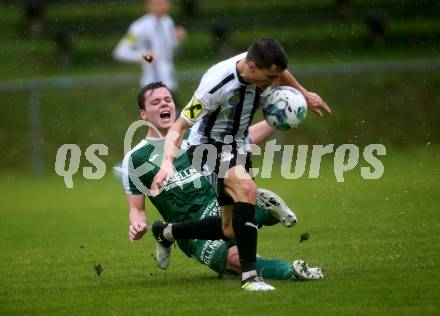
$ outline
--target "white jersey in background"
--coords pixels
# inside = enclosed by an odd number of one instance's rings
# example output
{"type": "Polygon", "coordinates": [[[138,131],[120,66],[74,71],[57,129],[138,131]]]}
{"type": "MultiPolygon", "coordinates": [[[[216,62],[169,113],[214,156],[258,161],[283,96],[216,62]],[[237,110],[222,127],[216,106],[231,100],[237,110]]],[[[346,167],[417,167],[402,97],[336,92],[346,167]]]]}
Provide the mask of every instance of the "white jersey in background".
{"type": "Polygon", "coordinates": [[[224,143],[226,135],[232,135],[237,147],[241,147],[245,142],[250,124],[255,112],[259,106],[260,98],[265,98],[265,93],[260,95],[260,89],[253,85],[246,83],[237,72],[237,62],[245,58],[247,53],[245,52],[212,66],[204,75],[191,101],[182,111],[181,116],[188,124],[193,125],[191,131],[188,141],[190,145],[197,145],[203,143],[219,142],[224,143]]]}
{"type": "Polygon", "coordinates": [[[118,44],[113,53],[114,58],[121,61],[134,62],[141,62],[142,74],[140,81],[140,86],[142,87],[152,82],[161,81],[169,87],[173,92],[177,87],[173,62],[174,53],[179,43],[176,34],[174,23],[170,16],[166,15],[159,18],[152,14],[147,14],[132,23],[129,28],[128,32],[122,40],[118,44]],[[142,60],[142,54],[154,52],[154,61],[150,64],[142,60]]]}

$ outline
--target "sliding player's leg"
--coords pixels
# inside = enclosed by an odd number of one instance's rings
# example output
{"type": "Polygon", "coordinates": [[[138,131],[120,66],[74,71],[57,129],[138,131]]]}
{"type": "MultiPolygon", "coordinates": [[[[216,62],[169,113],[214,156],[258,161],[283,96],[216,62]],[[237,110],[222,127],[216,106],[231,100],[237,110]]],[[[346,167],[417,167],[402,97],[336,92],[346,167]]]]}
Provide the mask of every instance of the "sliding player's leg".
{"type": "MultiPolygon", "coordinates": [[[[226,277],[232,275],[238,276],[241,272],[240,263],[237,247],[234,241],[214,240],[204,240],[194,239],[192,240],[178,240],[177,243],[181,250],[190,257],[196,259],[201,263],[208,266],[219,274],[220,277],[226,277]]],[[[270,260],[259,257],[257,259],[257,271],[258,275],[266,278],[284,280],[292,279],[294,275],[292,265],[285,261],[279,260],[270,260]]]]}
{"type": "MultiPolygon", "coordinates": [[[[305,280],[322,279],[324,275],[320,267],[311,267],[302,260],[296,260],[292,263],[288,263],[287,261],[278,259],[267,259],[257,255],[256,267],[258,275],[266,279],[291,280],[305,280]]],[[[240,273],[240,267],[237,246],[231,246],[228,250],[228,257],[225,266],[225,271],[232,271],[236,273],[240,273]]]]}
{"type": "Polygon", "coordinates": [[[176,240],[195,239],[212,240],[225,239],[222,229],[220,216],[207,216],[203,218],[195,220],[184,221],[173,224],[155,220],[152,224],[151,229],[154,237],[157,241],[156,246],[156,254],[155,258],[159,267],[164,270],[168,268],[169,264],[172,243],[176,240]]]}
{"type": "MultiPolygon", "coordinates": [[[[221,225],[224,235],[219,227],[220,219],[214,216],[219,214],[219,208],[215,198],[211,198],[201,210],[189,218],[194,220],[171,224],[160,222],[154,222],[152,228],[153,234],[158,241],[156,248],[156,259],[158,266],[162,269],[168,269],[172,242],[176,239],[226,239],[234,239],[235,235],[232,226],[232,206],[223,206],[221,210],[221,225]]],[[[257,204],[255,208],[255,219],[258,227],[274,225],[286,218],[293,219],[296,223],[296,216],[279,196],[268,190],[262,189],[258,189],[257,194],[257,204]]],[[[285,220],[282,223],[289,228],[288,223],[293,223],[285,220]]]]}
{"type": "MultiPolygon", "coordinates": [[[[230,273],[237,274],[241,273],[240,262],[237,248],[234,241],[226,241],[223,239],[212,240],[192,239],[179,238],[177,241],[179,248],[190,257],[196,259],[203,264],[207,265],[212,269],[222,275],[230,273]]],[[[256,262],[256,269],[257,275],[264,278],[285,280],[290,279],[299,280],[318,279],[323,278],[323,273],[319,267],[309,267],[303,260],[296,260],[291,264],[285,261],[277,259],[268,259],[261,257],[257,257],[256,262]]],[[[157,246],[162,252],[162,258],[156,251],[156,260],[159,266],[163,269],[168,268],[169,261],[169,257],[172,241],[169,240],[170,236],[166,233],[164,228],[173,228],[179,227],[180,223],[172,224],[167,224],[160,221],[154,221],[152,227],[153,234],[158,241],[157,246]]],[[[214,231],[216,230],[221,232],[221,218],[218,216],[209,216],[192,222],[197,223],[198,221],[201,231],[190,234],[196,234],[197,236],[214,237],[213,233],[204,228],[209,227],[214,231]]],[[[180,237],[181,232],[178,229],[176,235],[180,237]]],[[[170,237],[174,240],[174,236],[170,237]]]]}
{"type": "MultiPolygon", "coordinates": [[[[273,279],[286,280],[291,279],[293,275],[293,270],[292,265],[285,261],[277,259],[267,259],[257,256],[256,262],[256,266],[257,274],[261,277],[269,279],[273,279]]],[[[232,271],[236,273],[240,273],[240,263],[239,258],[238,251],[236,246],[231,246],[228,250],[228,256],[225,265],[225,271],[232,271]]]]}
{"type": "MultiPolygon", "coordinates": [[[[241,271],[239,257],[237,248],[232,241],[228,242],[220,241],[205,241],[198,240],[194,241],[189,241],[192,251],[188,255],[196,259],[203,264],[207,264],[210,268],[219,273],[219,276],[239,275],[241,271]]],[[[296,260],[292,263],[278,259],[268,259],[258,256],[257,258],[256,267],[258,275],[266,279],[289,280],[306,280],[321,279],[325,276],[319,267],[310,267],[302,260],[296,260]]]]}

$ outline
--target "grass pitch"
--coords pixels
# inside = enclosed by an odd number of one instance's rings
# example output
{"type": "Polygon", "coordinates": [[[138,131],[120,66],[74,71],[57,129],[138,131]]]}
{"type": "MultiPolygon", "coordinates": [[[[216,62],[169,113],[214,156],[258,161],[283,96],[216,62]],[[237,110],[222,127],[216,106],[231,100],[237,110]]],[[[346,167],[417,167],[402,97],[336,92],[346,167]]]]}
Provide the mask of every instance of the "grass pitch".
{"type": "MultiPolygon", "coordinates": [[[[391,315],[440,314],[439,268],[440,258],[440,217],[438,209],[440,194],[439,148],[424,147],[410,152],[389,149],[384,159],[385,173],[380,180],[362,180],[359,167],[347,174],[345,183],[337,183],[332,172],[332,161],[327,160],[323,163],[321,179],[286,180],[279,177],[270,180],[258,179],[259,186],[270,188],[283,196],[297,213],[299,221],[295,228],[287,229],[279,225],[260,230],[258,251],[261,256],[289,260],[300,257],[315,265],[322,265],[328,277],[322,281],[305,282],[271,281],[278,289],[272,293],[247,293],[238,289],[238,280],[221,280],[207,268],[183,255],[177,248],[173,250],[172,262],[168,271],[161,271],[155,266],[152,255],[154,247],[153,238],[149,235],[139,242],[129,243],[127,236],[127,206],[119,183],[110,175],[100,180],[84,180],[78,175],[74,177],[74,189],[65,189],[62,178],[52,175],[38,180],[21,173],[3,172],[0,178],[0,233],[0,314],[113,315],[190,315],[199,314],[223,315],[248,313],[254,315],[378,314],[391,315]],[[298,242],[301,234],[308,232],[311,238],[300,246],[298,242]],[[95,268],[100,264],[103,272],[98,276],[95,268]]],[[[150,206],[149,223],[159,216],[150,206]]]]}

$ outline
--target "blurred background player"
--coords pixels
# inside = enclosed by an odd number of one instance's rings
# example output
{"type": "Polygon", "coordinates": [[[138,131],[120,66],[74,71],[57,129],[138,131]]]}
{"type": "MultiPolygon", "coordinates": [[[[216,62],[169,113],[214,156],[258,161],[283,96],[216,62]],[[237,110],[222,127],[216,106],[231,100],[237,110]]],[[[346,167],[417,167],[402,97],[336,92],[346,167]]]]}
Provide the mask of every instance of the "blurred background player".
{"type": "Polygon", "coordinates": [[[140,88],[152,82],[161,81],[167,85],[175,96],[177,89],[177,80],[174,67],[174,54],[181,41],[185,38],[187,34],[185,29],[180,26],[176,27],[172,19],[168,14],[170,10],[171,4],[171,0],[145,0],[145,8],[149,12],[131,24],[127,33],[118,44],[113,53],[114,58],[121,61],[141,63],[142,73],[140,80],[140,88]],[[148,54],[153,56],[153,60],[150,64],[142,58],[142,54],[148,54]]]}
{"type": "MultiPolygon", "coordinates": [[[[153,235],[158,239],[156,254],[156,261],[163,270],[168,268],[171,245],[176,239],[179,247],[185,254],[208,266],[221,275],[226,272],[241,273],[237,248],[234,241],[226,241],[222,231],[220,211],[215,192],[205,178],[193,168],[183,149],[175,161],[176,175],[159,194],[154,197],[148,194],[150,199],[168,224],[156,220],[152,226],[153,235]],[[190,231],[183,221],[195,222],[190,231]],[[200,181],[201,186],[196,187],[196,181],[200,181]]],[[[148,85],[140,90],[138,97],[139,112],[142,119],[152,124],[145,138],[128,153],[124,159],[122,170],[122,180],[129,204],[129,240],[137,240],[143,237],[148,228],[145,207],[145,189],[150,188],[153,179],[159,170],[159,166],[163,155],[164,139],[175,118],[175,106],[169,90],[160,82],[148,85]]],[[[309,267],[303,260],[296,260],[291,264],[282,260],[270,260],[259,257],[257,261],[257,272],[264,277],[278,279],[318,279],[323,277],[322,269],[309,267]]],[[[256,220],[259,227],[273,225],[281,221],[288,227],[296,222],[296,217],[281,198],[269,190],[259,189],[261,206],[256,206],[256,220]]],[[[270,136],[274,131],[263,121],[251,127],[251,140],[259,142],[270,136]]]]}

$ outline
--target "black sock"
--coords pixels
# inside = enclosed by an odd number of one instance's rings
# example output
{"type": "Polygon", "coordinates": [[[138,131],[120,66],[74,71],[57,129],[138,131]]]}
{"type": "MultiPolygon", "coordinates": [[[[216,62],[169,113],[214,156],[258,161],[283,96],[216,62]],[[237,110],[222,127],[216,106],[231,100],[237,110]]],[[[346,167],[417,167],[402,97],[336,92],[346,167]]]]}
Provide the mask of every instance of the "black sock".
{"type": "Polygon", "coordinates": [[[234,204],[232,221],[233,227],[235,233],[240,262],[242,273],[256,269],[257,232],[257,225],[255,219],[255,205],[249,203],[239,202],[234,204]]]}
{"type": "Polygon", "coordinates": [[[222,221],[220,216],[209,216],[199,220],[185,221],[177,223],[172,223],[172,234],[175,239],[198,239],[209,240],[226,239],[223,233],[222,228],[222,221]]]}

